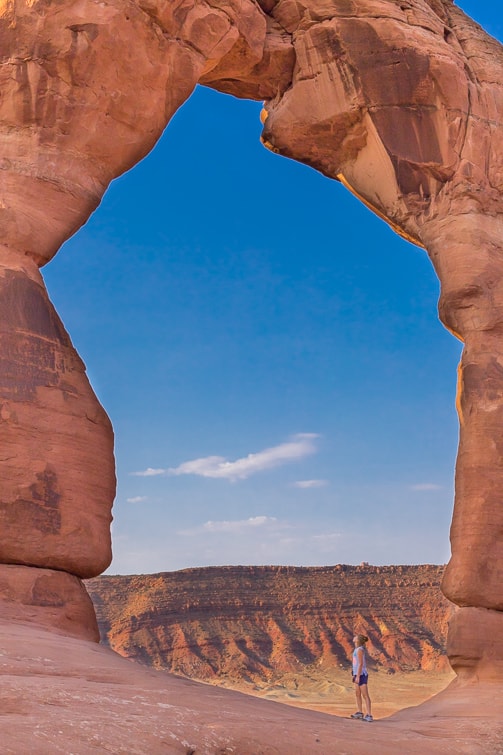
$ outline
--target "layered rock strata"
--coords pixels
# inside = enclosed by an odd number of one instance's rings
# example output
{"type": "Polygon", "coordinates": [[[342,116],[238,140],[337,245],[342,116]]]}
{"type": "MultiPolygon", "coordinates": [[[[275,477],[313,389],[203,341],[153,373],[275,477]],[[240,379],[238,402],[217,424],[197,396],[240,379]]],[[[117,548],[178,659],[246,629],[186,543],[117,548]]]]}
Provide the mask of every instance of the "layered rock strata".
{"type": "Polygon", "coordinates": [[[281,680],[288,672],[308,673],[310,668],[349,669],[354,629],[369,635],[368,655],[372,669],[385,672],[446,669],[445,648],[447,625],[454,607],[439,593],[443,568],[438,566],[389,566],[383,567],[338,565],[333,567],[217,567],[151,575],[121,576],[104,576],[88,581],[86,585],[95,605],[103,642],[122,655],[152,666],[201,680],[225,679],[229,682],[253,685],[272,680],[281,680]]]}
{"type": "MultiPolygon", "coordinates": [[[[406,709],[388,718],[381,718],[373,727],[357,724],[346,717],[353,710],[354,696],[349,685],[330,689],[330,697],[339,702],[341,717],[298,708],[193,681],[143,667],[124,659],[102,646],[47,631],[34,625],[14,624],[0,618],[0,635],[2,682],[1,753],[48,755],[59,753],[134,755],[237,755],[339,755],[343,753],[402,755],[494,755],[500,752],[503,739],[503,722],[498,710],[498,685],[453,682],[447,690],[422,705],[406,709]]],[[[397,680],[403,691],[402,704],[409,700],[406,687],[397,680]]]]}
{"type": "MultiPolygon", "coordinates": [[[[272,150],[308,164],[343,183],[399,233],[427,250],[441,281],[440,314],[443,323],[465,344],[459,375],[460,445],[456,473],[456,500],[451,534],[452,556],[442,584],[445,595],[460,606],[451,654],[456,669],[460,658],[478,658],[470,628],[473,617],[491,615],[479,628],[496,627],[503,634],[503,521],[500,429],[503,417],[502,290],[503,94],[503,49],[448,0],[174,0],[73,1],[21,0],[0,5],[1,250],[2,348],[7,357],[0,365],[1,424],[9,447],[2,457],[0,560],[59,569],[84,577],[99,573],[109,560],[108,528],[114,483],[111,429],[86,380],[83,368],[49,303],[36,269],[54,256],[61,243],[89,217],[110,181],[149,152],[172,115],[199,82],[238,96],[265,99],[263,143],[272,150]],[[88,485],[91,468],[98,485],[88,485]]],[[[493,660],[503,676],[503,645],[495,646],[493,660]]]]}

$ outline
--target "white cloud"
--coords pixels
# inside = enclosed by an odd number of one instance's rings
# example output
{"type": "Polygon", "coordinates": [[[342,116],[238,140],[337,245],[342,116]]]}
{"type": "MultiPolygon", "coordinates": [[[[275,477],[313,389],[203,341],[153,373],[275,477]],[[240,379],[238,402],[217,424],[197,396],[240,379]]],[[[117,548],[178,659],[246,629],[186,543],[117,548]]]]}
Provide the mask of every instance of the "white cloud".
{"type": "Polygon", "coordinates": [[[340,539],[344,535],[340,532],[334,532],[330,533],[315,534],[311,536],[311,540],[318,542],[323,542],[325,543],[334,541],[340,539]]]}
{"type": "Polygon", "coordinates": [[[441,490],[442,486],[437,484],[431,483],[424,483],[420,484],[410,485],[410,490],[415,491],[425,491],[423,492],[441,490]]]}
{"type": "Polygon", "coordinates": [[[259,516],[251,517],[245,520],[225,521],[208,521],[203,526],[203,530],[210,532],[221,532],[238,533],[261,527],[265,525],[276,523],[277,519],[275,517],[259,516]]]}
{"type": "Polygon", "coordinates": [[[293,483],[293,486],[302,489],[319,488],[324,487],[328,485],[328,481],[321,479],[313,479],[309,480],[300,480],[293,483]]]}
{"type": "Polygon", "coordinates": [[[203,533],[226,533],[239,534],[256,530],[263,527],[277,524],[277,518],[261,515],[242,520],[228,520],[214,521],[210,520],[199,527],[189,530],[180,531],[179,534],[189,536],[199,535],[203,533]]]}
{"type": "Polygon", "coordinates": [[[128,503],[139,503],[143,502],[147,500],[147,496],[134,496],[136,497],[131,497],[126,499],[128,503]]]}
{"type": "Polygon", "coordinates": [[[166,474],[167,470],[163,469],[159,469],[147,468],[147,470],[130,473],[135,476],[147,477],[152,476],[158,476],[166,474]]]}
{"type": "Polygon", "coordinates": [[[316,452],[315,440],[319,435],[312,433],[301,433],[295,435],[291,440],[276,446],[265,449],[234,461],[230,461],[223,456],[210,456],[187,461],[176,467],[165,469],[148,469],[142,472],[132,473],[138,476],[144,476],[165,475],[169,476],[194,475],[210,478],[227,479],[231,481],[245,479],[254,474],[279,466],[283,464],[301,459],[316,452]]]}

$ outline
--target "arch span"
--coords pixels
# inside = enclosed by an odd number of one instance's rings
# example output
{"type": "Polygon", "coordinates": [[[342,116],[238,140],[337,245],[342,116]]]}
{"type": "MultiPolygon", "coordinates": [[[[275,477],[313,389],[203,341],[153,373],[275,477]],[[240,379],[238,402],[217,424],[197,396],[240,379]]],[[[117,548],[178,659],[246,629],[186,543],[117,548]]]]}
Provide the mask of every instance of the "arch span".
{"type": "Polygon", "coordinates": [[[456,472],[456,499],[451,533],[452,555],[443,584],[444,594],[460,607],[451,625],[448,653],[455,670],[467,674],[503,676],[503,535],[501,426],[503,418],[503,272],[501,248],[503,234],[502,47],[448,0],[207,0],[196,2],[152,0],[72,1],[52,5],[42,0],[24,0],[0,5],[1,75],[0,127],[3,139],[0,274],[2,317],[0,383],[5,453],[2,460],[0,562],[61,570],[84,578],[101,572],[110,560],[109,522],[115,484],[111,425],[88,384],[83,366],[47,296],[38,271],[97,206],[109,182],[149,152],[174,112],[200,83],[237,96],[263,100],[263,143],[269,149],[307,164],[340,181],[403,236],[425,248],[441,281],[440,316],[445,326],[465,343],[457,381],[460,440],[456,472]]]}

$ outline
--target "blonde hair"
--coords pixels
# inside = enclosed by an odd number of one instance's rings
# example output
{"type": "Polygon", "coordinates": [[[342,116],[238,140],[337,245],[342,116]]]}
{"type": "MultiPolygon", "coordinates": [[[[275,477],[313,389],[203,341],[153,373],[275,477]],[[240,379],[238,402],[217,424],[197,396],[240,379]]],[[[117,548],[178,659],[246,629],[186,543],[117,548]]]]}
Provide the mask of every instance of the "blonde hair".
{"type": "Polygon", "coordinates": [[[369,638],[366,636],[361,634],[357,634],[359,635],[356,635],[358,643],[358,646],[362,646],[367,642],[369,638]]]}

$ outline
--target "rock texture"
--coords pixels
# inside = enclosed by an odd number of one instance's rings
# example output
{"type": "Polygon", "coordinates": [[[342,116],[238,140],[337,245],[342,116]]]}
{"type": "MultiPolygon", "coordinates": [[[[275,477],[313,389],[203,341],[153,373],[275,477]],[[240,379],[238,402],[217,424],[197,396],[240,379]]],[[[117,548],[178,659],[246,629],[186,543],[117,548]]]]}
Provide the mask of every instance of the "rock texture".
{"type": "Polygon", "coordinates": [[[122,655],[143,663],[201,680],[215,680],[253,684],[282,678],[290,672],[305,673],[312,667],[347,669],[353,648],[352,637],[356,629],[369,636],[368,651],[373,669],[385,671],[435,670],[447,668],[445,649],[447,625],[454,607],[439,593],[443,568],[437,566],[357,567],[340,565],[324,568],[276,567],[218,567],[148,575],[99,577],[85,583],[95,605],[103,642],[122,655]]]}
{"type": "MultiPolygon", "coordinates": [[[[442,284],[439,311],[443,324],[465,343],[458,379],[460,442],[456,473],[456,499],[451,534],[452,556],[444,578],[443,593],[460,606],[486,608],[496,612],[490,626],[503,628],[503,524],[501,454],[501,428],[503,420],[503,354],[501,345],[503,295],[501,257],[503,225],[503,83],[503,49],[448,0],[423,2],[340,2],[279,0],[269,12],[291,35],[297,58],[290,87],[265,106],[264,142],[274,150],[307,163],[342,182],[402,235],[427,249],[442,284]]],[[[456,618],[458,629],[467,621],[466,632],[456,632],[456,652],[452,655],[453,665],[466,671],[459,642],[466,642],[466,658],[475,659],[480,649],[469,630],[475,614],[462,611],[456,618]]],[[[493,647],[493,663],[503,677],[503,649],[493,647]]],[[[486,620],[478,628],[483,634],[488,625],[486,620]]]]}
{"type": "MultiPolygon", "coordinates": [[[[503,472],[501,468],[503,404],[503,267],[501,263],[503,167],[503,49],[448,0],[140,0],[63,0],[18,0],[0,4],[0,194],[0,294],[3,305],[0,393],[2,428],[9,449],[2,457],[0,561],[66,570],[82,577],[98,573],[110,559],[107,533],[114,482],[111,429],[86,380],[84,370],[48,301],[36,268],[47,262],[96,207],[109,182],[148,153],[177,107],[187,98],[198,81],[238,96],[265,99],[263,141],[270,149],[306,163],[342,182],[402,235],[427,249],[441,282],[440,315],[443,322],[465,344],[459,375],[460,445],[456,473],[456,500],[451,534],[452,556],[443,581],[444,594],[460,607],[451,654],[456,667],[481,674],[486,667],[470,623],[480,618],[480,633],[501,625],[503,613],[503,472]]],[[[503,678],[503,646],[501,642],[493,647],[493,665],[503,678]]]]}
{"type": "Polygon", "coordinates": [[[99,632],[93,605],[81,581],[76,577],[64,572],[11,565],[0,565],[0,611],[3,619],[13,622],[33,623],[63,634],[96,642],[99,638],[99,632]]]}
{"type": "MultiPolygon", "coordinates": [[[[444,692],[422,705],[380,720],[371,727],[343,718],[299,709],[176,677],[164,672],[143,668],[94,643],[56,635],[32,624],[12,623],[0,618],[0,634],[2,686],[1,692],[2,712],[0,726],[3,755],[18,755],[27,751],[40,755],[102,755],[107,752],[116,755],[188,755],[339,755],[343,753],[401,755],[492,755],[501,752],[503,733],[499,684],[492,682],[456,681],[444,692]]],[[[346,716],[354,711],[352,689],[341,692],[347,702],[346,716]]]]}
{"type": "MultiPolygon", "coordinates": [[[[214,69],[225,77],[259,77],[265,81],[256,87],[261,97],[271,96],[278,87],[264,62],[267,19],[253,0],[232,0],[163,2],[155,0],[112,0],[105,4],[91,0],[65,0],[61,4],[41,0],[22,0],[0,5],[0,133],[2,140],[2,205],[0,217],[3,246],[35,259],[40,266],[52,258],[66,238],[82,225],[97,206],[110,181],[139,161],[154,145],[174,112],[189,96],[200,78],[214,69]]],[[[280,80],[284,80],[283,67],[289,72],[294,59],[291,48],[286,59],[280,55],[274,66],[280,80]]]]}
{"type": "MultiPolygon", "coordinates": [[[[297,58],[289,88],[265,105],[264,143],[275,151],[306,163],[341,181],[404,237],[426,248],[441,281],[440,314],[443,324],[465,343],[459,375],[460,444],[456,476],[456,502],[451,533],[452,557],[444,578],[444,594],[460,606],[480,606],[500,612],[503,608],[503,508],[501,504],[501,428],[503,420],[503,356],[501,344],[503,295],[501,257],[503,222],[503,82],[503,47],[489,37],[448,0],[436,0],[398,3],[379,0],[328,2],[324,0],[280,0],[268,11],[291,35],[297,58]]],[[[496,652],[498,662],[503,661],[503,652],[496,652]]]]}
{"type": "MultiPolygon", "coordinates": [[[[454,613],[450,621],[448,642],[447,649],[451,665],[460,678],[473,676],[484,679],[493,680],[501,682],[502,671],[501,652],[501,639],[503,631],[503,613],[489,609],[472,607],[460,609],[454,613]]],[[[503,705],[500,713],[503,715],[503,705]]]]}
{"type": "Polygon", "coordinates": [[[63,570],[82,577],[88,577],[100,573],[111,561],[110,523],[115,484],[112,429],[110,422],[91,389],[84,367],[48,297],[37,266],[27,257],[0,254],[0,420],[2,473],[0,487],[0,563],[22,564],[63,570]]]}

